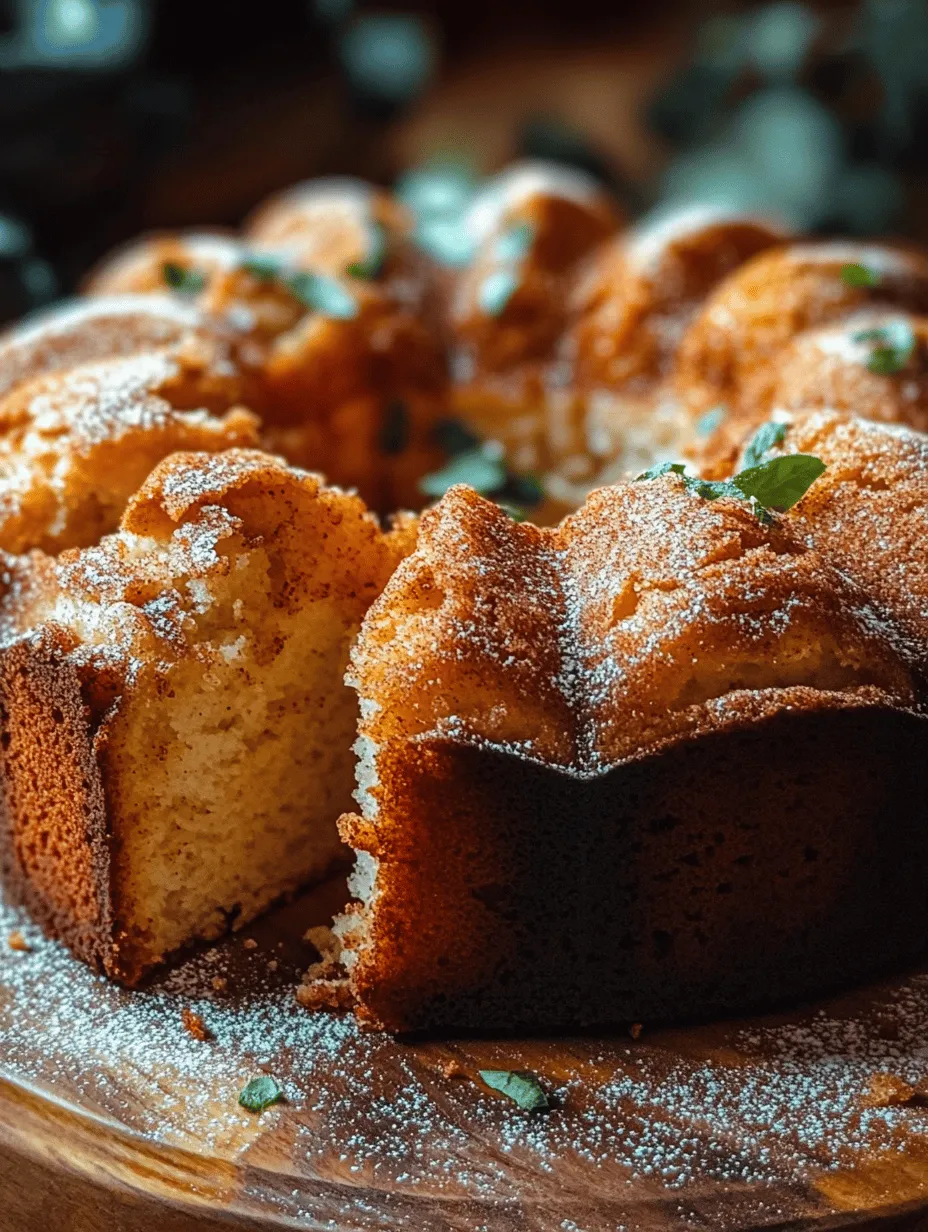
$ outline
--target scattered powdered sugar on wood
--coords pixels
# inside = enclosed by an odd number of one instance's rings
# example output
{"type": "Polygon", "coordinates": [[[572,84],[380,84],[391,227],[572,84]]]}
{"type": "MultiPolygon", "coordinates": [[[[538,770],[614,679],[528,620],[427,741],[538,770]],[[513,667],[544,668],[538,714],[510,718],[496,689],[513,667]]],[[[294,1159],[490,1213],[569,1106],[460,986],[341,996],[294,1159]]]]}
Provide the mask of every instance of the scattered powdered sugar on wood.
{"type": "Polygon", "coordinates": [[[873,1152],[897,1152],[928,1134],[928,1110],[924,1106],[866,1107],[862,1101],[874,1074],[888,1072],[917,1087],[928,1081],[928,976],[913,976],[858,1000],[784,1020],[771,1018],[701,1030],[697,1049],[686,1034],[648,1030],[636,1042],[620,1031],[613,1038],[570,1040],[553,1071],[546,1045],[522,1041],[400,1043],[383,1034],[362,1032],[350,1017],[308,1012],[297,1004],[287,961],[269,971],[267,949],[234,942],[199,954],[148,990],[120,990],[72,959],[61,946],[43,939],[20,910],[0,905],[0,937],[19,932],[30,949],[0,952],[0,1070],[13,1081],[39,1084],[92,1113],[103,1113],[150,1140],[225,1158],[241,1157],[266,1131],[286,1132],[292,1143],[285,1210],[311,1210],[299,1179],[326,1178],[346,1186],[422,1195],[462,1196],[504,1204],[541,1202],[550,1184],[553,1202],[565,1168],[588,1184],[651,1185],[669,1195],[716,1179],[760,1197],[770,1184],[802,1191],[818,1173],[852,1166],[873,1152]],[[553,1099],[550,1113],[530,1115],[489,1090],[477,1078],[478,1068],[534,1069],[553,1099]],[[265,1071],[280,1080],[286,1100],[256,1117],[237,1106],[238,1093],[248,1079],[265,1071]],[[184,1010],[200,1018],[212,1038],[199,1040],[182,1025],[184,1010]],[[436,1059],[436,1049],[454,1049],[456,1079],[436,1059]]]}

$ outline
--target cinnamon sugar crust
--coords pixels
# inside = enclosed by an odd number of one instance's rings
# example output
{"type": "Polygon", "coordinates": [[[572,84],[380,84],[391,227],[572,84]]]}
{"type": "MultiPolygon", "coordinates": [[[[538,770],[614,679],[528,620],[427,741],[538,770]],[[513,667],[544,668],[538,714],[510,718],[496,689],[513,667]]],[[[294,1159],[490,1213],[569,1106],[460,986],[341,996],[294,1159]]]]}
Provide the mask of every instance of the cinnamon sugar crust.
{"type": "Polygon", "coordinates": [[[0,652],[8,879],[47,930],[115,979],[131,984],[178,949],[244,924],[272,901],[323,875],[344,856],[333,822],[350,793],[356,701],[342,682],[349,646],[364,612],[392,572],[410,531],[385,534],[360,500],[257,451],[230,450],[220,454],[176,454],[159,465],[130,502],[117,532],[93,547],[65,551],[56,562],[40,559],[20,609],[26,634],[0,652]]]}
{"type": "Polygon", "coordinates": [[[341,834],[360,854],[352,886],[360,902],[335,924],[335,944],[324,960],[343,964],[337,997],[350,990],[362,1021],[400,1031],[447,1025],[488,1028],[610,1022],[698,1015],[734,1005],[764,1004],[848,979],[915,948],[908,922],[925,908],[905,861],[922,857],[915,818],[926,802],[925,737],[917,673],[902,633],[876,602],[784,526],[762,527],[748,508],[727,500],[708,503],[671,477],[601,490],[556,530],[516,524],[467,489],[454,489],[423,519],[417,550],[402,564],[364,622],[349,677],[361,698],[357,814],[341,819],[341,834]],[[848,886],[862,890],[869,873],[857,862],[864,852],[894,879],[855,908],[848,886]]]}
{"type": "Polygon", "coordinates": [[[928,436],[900,425],[881,424],[826,411],[793,416],[786,424],[785,436],[777,452],[814,454],[822,459],[827,469],[800,504],[784,516],[792,532],[833,562],[837,569],[872,596],[910,641],[912,656],[923,664],[928,636],[928,566],[923,548],[928,534],[928,436]]]}
{"type": "Polygon", "coordinates": [[[146,237],[102,264],[87,284],[90,295],[165,287],[166,266],[176,267],[184,281],[177,294],[235,337],[236,362],[249,379],[248,405],[263,417],[262,445],[298,465],[325,473],[334,483],[358,489],[369,504],[383,514],[421,504],[420,476],[441,466],[443,455],[435,440],[435,424],[445,412],[446,366],[439,334],[433,277],[426,259],[409,241],[410,219],[391,196],[355,181],[337,180],[301,184],[263,205],[239,236],[197,233],[146,237]],[[330,282],[319,301],[291,276],[323,277],[330,282]]]}
{"type": "Polygon", "coordinates": [[[870,243],[830,242],[795,244],[761,254],[734,271],[709,297],[681,344],[676,366],[676,382],[680,395],[696,416],[721,403],[734,412],[739,409],[745,385],[750,382],[752,401],[769,399],[777,378],[779,354],[795,335],[869,309],[901,309],[920,314],[928,309],[928,257],[917,251],[870,243]],[[850,267],[864,269],[866,284],[842,273],[850,267]]]}

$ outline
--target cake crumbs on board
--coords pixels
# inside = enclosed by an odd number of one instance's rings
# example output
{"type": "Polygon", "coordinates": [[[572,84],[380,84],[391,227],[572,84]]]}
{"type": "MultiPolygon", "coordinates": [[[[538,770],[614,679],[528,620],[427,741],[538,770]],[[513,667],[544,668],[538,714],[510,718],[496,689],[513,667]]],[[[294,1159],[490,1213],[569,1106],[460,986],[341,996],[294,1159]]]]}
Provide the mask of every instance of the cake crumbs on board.
{"type": "Polygon", "coordinates": [[[720,1180],[762,1204],[766,1186],[803,1194],[817,1173],[844,1169],[875,1152],[904,1150],[907,1141],[928,1139],[928,1111],[918,1098],[869,1106],[861,1099],[889,1075],[915,1092],[928,1088],[928,975],[911,976],[851,1010],[837,1003],[794,1022],[762,1018],[712,1027],[713,1047],[676,1049],[673,1032],[652,1029],[634,1045],[624,1030],[607,1039],[575,1039],[560,1053],[556,1073],[545,1072],[544,1051],[532,1053],[516,1040],[455,1045],[465,1064],[379,1033],[362,1031],[351,1016],[309,1012],[298,1003],[289,982],[266,977],[264,964],[248,970],[248,992],[242,992],[229,965],[232,946],[202,952],[146,989],[130,991],[112,985],[40,935],[23,914],[0,903],[0,930],[21,932],[34,952],[28,963],[9,958],[0,971],[0,1071],[17,1081],[38,1081],[91,1112],[108,1114],[149,1139],[235,1159],[261,1130],[236,1101],[243,1084],[258,1071],[278,1075],[287,1102],[294,1167],[337,1184],[481,1199],[500,1204],[547,1203],[557,1210],[559,1166],[567,1164],[595,1185],[645,1183],[670,1196],[720,1180]],[[468,1070],[474,1049],[481,1067],[536,1070],[557,1107],[540,1119],[488,1096],[475,1081],[453,1081],[468,1070]],[[184,1009],[202,1021],[214,1038],[210,1048],[178,1022],[184,1009]],[[226,980],[228,993],[217,1002],[212,986],[226,980]]]}

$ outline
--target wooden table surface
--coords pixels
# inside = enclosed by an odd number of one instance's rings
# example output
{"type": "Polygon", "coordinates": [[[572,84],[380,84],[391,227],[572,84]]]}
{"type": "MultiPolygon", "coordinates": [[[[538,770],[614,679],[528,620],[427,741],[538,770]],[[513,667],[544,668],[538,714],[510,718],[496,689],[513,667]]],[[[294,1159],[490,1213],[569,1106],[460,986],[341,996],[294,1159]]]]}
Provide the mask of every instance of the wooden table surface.
{"type": "Polygon", "coordinates": [[[313,956],[301,933],[339,904],[344,888],[334,883],[280,911],[222,946],[198,955],[148,989],[130,994],[110,986],[39,935],[15,910],[0,905],[0,1230],[12,1232],[173,1232],[284,1228],[364,1232],[635,1232],[755,1229],[928,1229],[928,1099],[891,1107],[867,1107],[861,1101],[875,1073],[890,1072],[914,1083],[928,1080],[928,974],[909,973],[863,991],[784,1015],[681,1029],[552,1040],[435,1040],[404,1043],[358,1030],[350,1018],[305,1012],[292,997],[296,975],[313,956]],[[532,1069],[552,1093],[555,1106],[547,1113],[527,1114],[479,1082],[479,1068],[532,1069]],[[239,1108],[236,1095],[248,1079],[265,1071],[282,1082],[287,1100],[258,1115],[239,1108]],[[197,1041],[182,1025],[185,1007],[200,1015],[214,1038],[197,1041]],[[19,928],[31,948],[11,949],[6,941],[19,928]]]}

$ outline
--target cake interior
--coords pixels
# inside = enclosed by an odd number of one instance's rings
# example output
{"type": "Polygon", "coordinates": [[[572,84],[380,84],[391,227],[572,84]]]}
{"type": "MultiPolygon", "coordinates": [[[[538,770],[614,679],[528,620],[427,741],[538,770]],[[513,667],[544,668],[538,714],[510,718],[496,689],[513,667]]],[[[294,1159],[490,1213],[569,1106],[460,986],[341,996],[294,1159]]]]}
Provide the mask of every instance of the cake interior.
{"type": "Polygon", "coordinates": [[[106,755],[114,795],[118,796],[114,884],[118,886],[117,919],[132,920],[129,941],[149,965],[194,937],[208,939],[252,918],[277,897],[323,875],[342,854],[333,821],[350,801],[354,774],[350,750],[358,703],[343,682],[349,645],[361,620],[357,602],[329,598],[311,601],[291,615],[274,608],[274,562],[260,549],[229,553],[230,574],[212,587],[206,610],[198,614],[196,648],[207,656],[192,656],[175,665],[167,692],[154,685],[135,692],[115,720],[106,755]]]}
{"type": "MultiPolygon", "coordinates": [[[[99,957],[109,972],[129,983],[193,940],[208,940],[251,919],[274,900],[326,874],[347,852],[337,835],[335,820],[350,805],[354,774],[352,743],[358,719],[356,694],[344,684],[348,655],[366,609],[394,568],[399,550],[358,500],[257,453],[251,463],[267,472],[236,490],[209,496],[173,522],[156,500],[141,498],[125,517],[122,530],[93,549],[65,554],[45,592],[34,598],[24,620],[54,634],[74,683],[73,716],[88,708],[90,722],[77,718],[75,729],[101,798],[98,828],[109,827],[103,851],[106,915],[112,920],[112,951],[99,957]]],[[[27,886],[38,888],[46,915],[67,909],[61,863],[66,827],[52,825],[41,805],[61,737],[47,716],[55,693],[40,695],[44,669],[36,660],[21,674],[5,668],[4,690],[35,687],[32,701],[4,696],[16,846],[27,886]]],[[[161,477],[169,485],[173,470],[189,483],[189,460],[164,462],[161,477]]]]}

